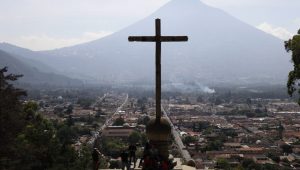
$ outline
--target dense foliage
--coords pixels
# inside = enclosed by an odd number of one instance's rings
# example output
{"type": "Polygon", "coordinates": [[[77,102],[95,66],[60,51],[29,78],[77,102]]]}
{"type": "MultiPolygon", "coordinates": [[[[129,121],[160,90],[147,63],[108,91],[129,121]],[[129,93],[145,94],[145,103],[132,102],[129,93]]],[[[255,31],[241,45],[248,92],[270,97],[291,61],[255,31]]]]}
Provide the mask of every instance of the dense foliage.
{"type": "Polygon", "coordinates": [[[79,98],[77,102],[80,106],[86,109],[90,107],[90,105],[95,101],[93,99],[87,98],[79,98]]]}
{"type": "Polygon", "coordinates": [[[78,130],[66,122],[58,122],[45,119],[38,112],[38,105],[33,102],[26,102],[19,99],[27,94],[22,90],[14,87],[10,82],[16,80],[21,76],[19,75],[7,74],[7,68],[0,69],[0,132],[1,136],[0,145],[0,167],[4,169],[21,169],[25,170],[44,169],[89,169],[91,162],[91,158],[90,149],[86,146],[81,147],[80,153],[72,147],[73,140],[77,137],[78,130]]]}
{"type": "Polygon", "coordinates": [[[123,126],[123,125],[125,122],[123,118],[121,117],[118,118],[114,121],[113,126],[123,126]]]}
{"type": "Polygon", "coordinates": [[[127,142],[124,141],[118,138],[107,138],[103,137],[101,141],[100,140],[102,148],[101,149],[101,153],[103,153],[105,155],[111,156],[111,157],[115,158],[119,157],[122,151],[126,149],[127,149],[127,142]]]}
{"type": "MultiPolygon", "coordinates": [[[[287,41],[285,41],[285,48],[287,52],[292,52],[292,57],[291,62],[292,60],[294,68],[293,70],[289,72],[287,84],[288,89],[288,93],[291,97],[295,91],[297,91],[299,96],[300,94],[299,84],[300,74],[300,30],[299,30],[297,35],[294,35],[292,39],[290,39],[287,41]]],[[[300,106],[300,96],[298,99],[298,103],[300,106]]]]}
{"type": "Polygon", "coordinates": [[[14,148],[15,144],[16,133],[20,132],[20,131],[24,126],[26,117],[22,112],[22,106],[19,100],[19,98],[27,94],[22,90],[14,87],[8,82],[17,80],[22,75],[4,74],[7,72],[7,68],[2,68],[4,69],[0,69],[0,132],[1,136],[0,145],[0,158],[4,158],[11,154],[14,148]]]}

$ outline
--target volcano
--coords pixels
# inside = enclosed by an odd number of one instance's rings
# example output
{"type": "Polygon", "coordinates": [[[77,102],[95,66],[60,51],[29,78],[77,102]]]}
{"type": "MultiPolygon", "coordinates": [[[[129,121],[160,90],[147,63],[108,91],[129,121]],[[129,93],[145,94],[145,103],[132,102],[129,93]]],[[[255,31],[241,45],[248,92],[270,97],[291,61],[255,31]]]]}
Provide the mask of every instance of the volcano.
{"type": "Polygon", "coordinates": [[[286,80],[291,64],[288,56],[284,50],[283,42],[277,38],[263,32],[237,19],[223,11],[206,5],[199,0],[171,0],[151,15],[133,24],[128,27],[106,37],[90,42],[78,45],[54,50],[37,52],[41,57],[35,58],[66,75],[88,81],[102,83],[141,83],[154,82],[155,47],[155,43],[128,43],[128,36],[133,35],[147,35],[151,36],[155,34],[154,21],[156,18],[160,18],[162,22],[162,35],[187,35],[190,40],[186,43],[162,43],[162,77],[163,83],[188,83],[217,84],[221,83],[226,84],[282,83],[286,80]]]}

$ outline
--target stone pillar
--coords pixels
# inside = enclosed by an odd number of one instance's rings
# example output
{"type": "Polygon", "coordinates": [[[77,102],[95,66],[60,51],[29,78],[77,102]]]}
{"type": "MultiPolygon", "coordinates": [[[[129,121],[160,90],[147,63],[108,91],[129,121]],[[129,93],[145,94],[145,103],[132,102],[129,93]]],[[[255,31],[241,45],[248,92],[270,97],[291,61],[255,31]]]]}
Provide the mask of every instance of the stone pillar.
{"type": "Polygon", "coordinates": [[[169,156],[169,146],[171,139],[171,127],[169,123],[165,118],[160,118],[162,119],[154,119],[150,120],[146,128],[146,133],[150,143],[151,144],[157,149],[159,154],[161,155],[163,159],[167,160],[169,156]]]}

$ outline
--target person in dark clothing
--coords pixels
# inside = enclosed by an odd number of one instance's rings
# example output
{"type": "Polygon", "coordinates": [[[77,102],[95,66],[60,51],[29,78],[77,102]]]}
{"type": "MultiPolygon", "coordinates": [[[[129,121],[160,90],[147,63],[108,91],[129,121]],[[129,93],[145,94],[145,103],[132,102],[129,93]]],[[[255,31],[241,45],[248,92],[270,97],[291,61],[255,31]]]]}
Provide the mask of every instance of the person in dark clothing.
{"type": "Polygon", "coordinates": [[[129,155],[127,154],[129,153],[124,150],[121,154],[120,157],[121,155],[122,166],[122,170],[124,170],[126,166],[126,170],[129,170],[130,169],[130,165],[128,159],[129,155]]]}
{"type": "Polygon", "coordinates": [[[96,148],[94,148],[92,153],[93,163],[93,170],[98,170],[99,168],[100,162],[100,158],[101,154],[99,150],[96,148]]]}
{"type": "Polygon", "coordinates": [[[170,169],[169,164],[169,162],[165,160],[163,160],[160,165],[160,169],[163,170],[169,170],[170,169]]]}
{"type": "Polygon", "coordinates": [[[155,165],[154,167],[155,163],[154,160],[150,158],[152,157],[149,155],[145,155],[143,162],[142,170],[155,170],[155,165]]]}
{"type": "Polygon", "coordinates": [[[144,147],[143,156],[140,160],[138,167],[142,167],[141,166],[144,162],[145,158],[148,156],[150,156],[150,152],[151,146],[149,142],[147,142],[144,147]]]}
{"type": "Polygon", "coordinates": [[[136,161],[136,152],[137,148],[135,144],[131,144],[128,149],[129,151],[129,164],[131,165],[132,160],[134,163],[134,167],[135,169],[136,161]]]}

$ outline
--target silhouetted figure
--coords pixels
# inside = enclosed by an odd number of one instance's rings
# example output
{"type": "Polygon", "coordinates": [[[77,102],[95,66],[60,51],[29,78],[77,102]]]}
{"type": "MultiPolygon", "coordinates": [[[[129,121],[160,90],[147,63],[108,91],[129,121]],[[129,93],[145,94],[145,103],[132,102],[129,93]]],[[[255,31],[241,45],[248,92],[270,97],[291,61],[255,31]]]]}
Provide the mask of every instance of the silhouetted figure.
{"type": "Polygon", "coordinates": [[[156,165],[155,167],[155,161],[156,160],[152,159],[150,155],[146,155],[144,158],[142,170],[155,170],[156,165]]]}
{"type": "Polygon", "coordinates": [[[100,158],[101,154],[99,150],[96,148],[94,148],[92,153],[93,163],[93,170],[98,170],[99,168],[100,162],[100,158]]]}
{"type": "Polygon", "coordinates": [[[169,170],[170,169],[169,162],[165,160],[163,160],[160,165],[160,168],[158,169],[165,170],[169,170]]]}
{"type": "Polygon", "coordinates": [[[126,153],[125,149],[121,154],[120,157],[121,155],[122,166],[122,170],[126,169],[125,168],[125,166],[127,170],[131,169],[130,168],[129,159],[128,161],[129,156],[127,151],[126,153]]]}
{"type": "Polygon", "coordinates": [[[131,144],[128,149],[129,151],[129,164],[131,165],[132,160],[134,163],[134,167],[135,169],[136,161],[136,152],[137,148],[135,144],[131,144]]]}
{"type": "Polygon", "coordinates": [[[144,147],[143,156],[140,160],[138,167],[140,167],[143,163],[146,157],[146,156],[150,156],[150,152],[151,144],[150,146],[149,142],[147,142],[144,147]]]}
{"type": "Polygon", "coordinates": [[[144,162],[142,168],[144,170],[158,170],[160,166],[160,157],[158,153],[158,151],[153,145],[149,145],[146,147],[145,145],[144,156],[144,162]]]}
{"type": "Polygon", "coordinates": [[[174,163],[170,160],[162,160],[158,163],[160,163],[159,166],[159,168],[157,169],[162,170],[170,170],[174,169],[174,168],[177,164],[177,162],[174,162],[174,163]]]}

